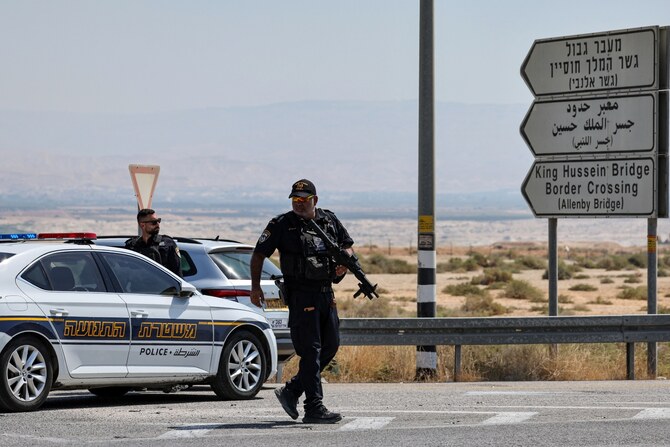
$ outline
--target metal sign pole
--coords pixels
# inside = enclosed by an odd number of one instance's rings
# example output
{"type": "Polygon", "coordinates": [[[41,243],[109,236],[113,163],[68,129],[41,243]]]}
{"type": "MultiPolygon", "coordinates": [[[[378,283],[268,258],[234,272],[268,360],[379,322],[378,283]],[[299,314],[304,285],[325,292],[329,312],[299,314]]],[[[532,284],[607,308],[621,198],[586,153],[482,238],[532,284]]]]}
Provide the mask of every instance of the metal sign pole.
{"type": "Polygon", "coordinates": [[[548,249],[548,269],[549,295],[548,300],[549,316],[558,316],[558,275],[557,224],[557,218],[548,218],[548,240],[549,244],[548,249]]]}
{"type": "MultiPolygon", "coordinates": [[[[648,221],[648,234],[647,238],[648,260],[647,274],[648,292],[647,314],[657,314],[657,218],[650,218],[648,221]]],[[[657,370],[657,346],[656,342],[649,342],[647,345],[647,365],[648,375],[653,378],[656,378],[657,370]]]]}

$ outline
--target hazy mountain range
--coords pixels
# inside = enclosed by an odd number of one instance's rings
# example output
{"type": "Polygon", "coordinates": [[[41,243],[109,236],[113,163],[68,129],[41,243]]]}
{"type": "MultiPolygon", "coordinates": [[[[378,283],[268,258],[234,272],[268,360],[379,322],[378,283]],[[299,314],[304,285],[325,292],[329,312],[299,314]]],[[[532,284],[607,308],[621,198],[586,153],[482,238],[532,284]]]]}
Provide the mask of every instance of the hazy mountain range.
{"type": "MultiPolygon", "coordinates": [[[[132,163],[161,165],[154,206],[235,207],[273,206],[281,200],[284,205],[290,185],[298,175],[315,180],[323,201],[363,212],[409,212],[416,209],[418,124],[418,106],[416,101],[382,102],[323,102],[283,103],[257,107],[217,108],[145,114],[87,114],[60,112],[0,110],[0,150],[4,161],[0,168],[0,207],[41,207],[71,205],[115,206],[135,202],[127,166],[132,163]]],[[[437,102],[435,115],[436,189],[438,210],[454,207],[464,214],[508,210],[530,213],[518,190],[534,158],[519,135],[519,126],[529,105],[470,105],[437,102]]]]}

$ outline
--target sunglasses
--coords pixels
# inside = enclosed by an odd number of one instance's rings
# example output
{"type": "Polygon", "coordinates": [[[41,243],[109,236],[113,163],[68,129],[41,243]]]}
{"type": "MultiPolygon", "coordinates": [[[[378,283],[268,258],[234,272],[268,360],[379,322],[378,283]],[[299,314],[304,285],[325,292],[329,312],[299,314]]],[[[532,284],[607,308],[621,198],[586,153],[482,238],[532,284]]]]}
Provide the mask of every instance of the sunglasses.
{"type": "Polygon", "coordinates": [[[303,203],[310,201],[314,196],[315,195],[309,195],[311,196],[304,197],[300,197],[296,196],[292,197],[292,202],[303,203]]]}
{"type": "Polygon", "coordinates": [[[141,221],[140,223],[149,223],[153,225],[157,225],[157,224],[161,223],[162,218],[157,218],[157,219],[141,221]]]}

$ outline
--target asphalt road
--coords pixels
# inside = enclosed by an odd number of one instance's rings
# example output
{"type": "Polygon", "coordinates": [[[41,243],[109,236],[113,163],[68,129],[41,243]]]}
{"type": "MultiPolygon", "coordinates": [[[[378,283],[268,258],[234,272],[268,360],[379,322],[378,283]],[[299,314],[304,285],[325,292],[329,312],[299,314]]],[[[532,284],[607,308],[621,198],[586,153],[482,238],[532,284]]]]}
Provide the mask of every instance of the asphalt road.
{"type": "Polygon", "coordinates": [[[200,387],[172,394],[156,393],[131,393],[118,402],[104,402],[85,391],[54,391],[41,411],[29,413],[0,413],[0,437],[3,447],[55,445],[184,446],[198,445],[291,446],[459,446],[670,446],[670,381],[652,381],[455,383],[427,384],[324,384],[325,404],[332,410],[341,412],[345,418],[336,425],[311,425],[290,419],[282,410],[273,394],[274,384],[264,387],[256,399],[249,401],[218,401],[208,388],[200,387]]]}

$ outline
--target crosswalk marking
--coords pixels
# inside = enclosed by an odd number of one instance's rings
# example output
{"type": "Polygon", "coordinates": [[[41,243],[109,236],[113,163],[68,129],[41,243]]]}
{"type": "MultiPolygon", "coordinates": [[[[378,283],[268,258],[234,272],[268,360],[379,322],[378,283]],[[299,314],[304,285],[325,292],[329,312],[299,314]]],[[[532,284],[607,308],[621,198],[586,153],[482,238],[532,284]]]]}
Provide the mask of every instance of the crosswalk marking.
{"type": "Polygon", "coordinates": [[[374,429],[378,429],[382,428],[391,422],[395,417],[359,417],[348,423],[342,426],[337,430],[342,431],[348,431],[359,430],[374,429]]]}
{"type": "Polygon", "coordinates": [[[481,425],[495,425],[514,424],[522,422],[527,420],[538,414],[537,412],[502,412],[481,422],[481,425]]]}
{"type": "Polygon", "coordinates": [[[634,419],[670,419],[670,408],[646,408],[631,418],[634,419]]]}
{"type": "Polygon", "coordinates": [[[197,438],[204,437],[208,433],[214,429],[221,426],[221,424],[201,424],[199,425],[192,425],[180,427],[169,431],[164,433],[157,438],[160,439],[169,439],[192,438],[197,438]]]}

